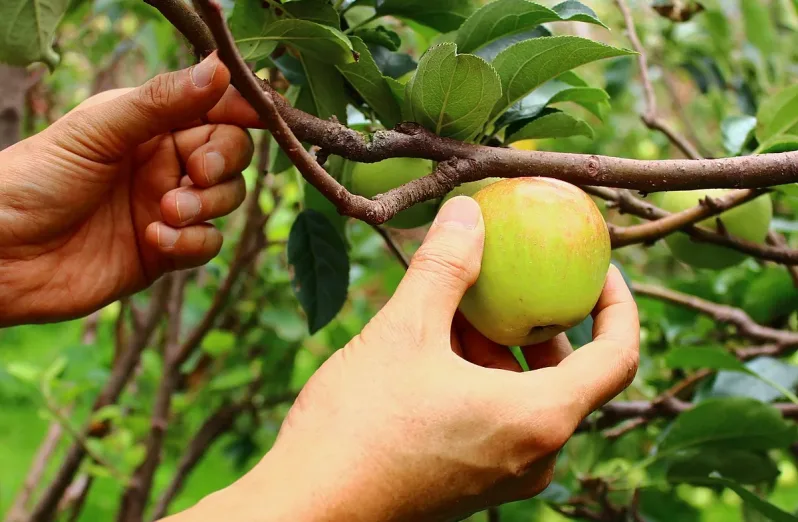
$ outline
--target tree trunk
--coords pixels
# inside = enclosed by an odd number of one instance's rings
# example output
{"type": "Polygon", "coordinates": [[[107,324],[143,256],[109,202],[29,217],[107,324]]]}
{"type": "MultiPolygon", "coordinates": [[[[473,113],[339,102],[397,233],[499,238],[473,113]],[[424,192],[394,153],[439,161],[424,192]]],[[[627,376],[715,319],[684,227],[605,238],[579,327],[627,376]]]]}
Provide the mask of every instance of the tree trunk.
{"type": "Polygon", "coordinates": [[[21,139],[21,131],[25,107],[25,96],[28,86],[28,69],[0,64],[0,103],[0,150],[10,147],[21,139]]]}

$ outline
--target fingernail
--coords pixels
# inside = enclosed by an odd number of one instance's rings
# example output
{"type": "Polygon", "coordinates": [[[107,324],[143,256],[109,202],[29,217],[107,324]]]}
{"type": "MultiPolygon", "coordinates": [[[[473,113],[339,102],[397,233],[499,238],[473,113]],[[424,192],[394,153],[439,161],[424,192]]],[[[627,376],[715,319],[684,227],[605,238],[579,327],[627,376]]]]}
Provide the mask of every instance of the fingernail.
{"type": "Polygon", "coordinates": [[[170,248],[174,246],[179,238],[180,235],[179,231],[165,225],[160,224],[157,229],[157,235],[158,245],[163,248],[170,248]]]}
{"type": "Polygon", "coordinates": [[[218,60],[215,54],[212,54],[204,59],[203,61],[193,67],[191,71],[191,75],[192,81],[196,87],[201,88],[207,87],[211,82],[212,80],[218,65],[218,60]]]}
{"type": "Polygon", "coordinates": [[[193,219],[198,215],[201,209],[201,200],[194,194],[187,191],[179,191],[176,195],[175,205],[180,223],[184,223],[193,219]]]}
{"type": "Polygon", "coordinates": [[[223,175],[225,167],[225,161],[223,156],[217,152],[210,152],[204,155],[204,168],[206,180],[209,185],[212,184],[223,175]]]}
{"type": "Polygon", "coordinates": [[[437,224],[460,227],[467,229],[475,229],[479,222],[481,214],[480,208],[476,201],[469,197],[465,196],[458,196],[448,201],[440,210],[435,220],[437,224]]]}

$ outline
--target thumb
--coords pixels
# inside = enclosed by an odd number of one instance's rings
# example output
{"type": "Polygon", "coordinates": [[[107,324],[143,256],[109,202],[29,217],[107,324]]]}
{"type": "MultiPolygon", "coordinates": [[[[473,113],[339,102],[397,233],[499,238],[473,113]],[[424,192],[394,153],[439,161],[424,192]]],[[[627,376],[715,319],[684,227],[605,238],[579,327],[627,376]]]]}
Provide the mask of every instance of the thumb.
{"type": "Polygon", "coordinates": [[[199,120],[219,102],[229,86],[230,74],[215,52],[198,64],[190,68],[157,76],[142,85],[108,101],[87,108],[77,113],[84,116],[80,119],[87,124],[73,126],[74,131],[82,132],[96,146],[91,149],[102,155],[104,160],[115,159],[129,151],[131,147],[139,145],[155,137],[199,120]]]}
{"type": "Polygon", "coordinates": [[[428,333],[444,335],[448,339],[454,315],[465,292],[476,280],[480,271],[485,234],[484,223],[479,205],[470,197],[460,196],[448,201],[440,210],[424,242],[414,256],[406,275],[388,305],[388,316],[403,318],[406,326],[418,331],[422,330],[428,333]]]}

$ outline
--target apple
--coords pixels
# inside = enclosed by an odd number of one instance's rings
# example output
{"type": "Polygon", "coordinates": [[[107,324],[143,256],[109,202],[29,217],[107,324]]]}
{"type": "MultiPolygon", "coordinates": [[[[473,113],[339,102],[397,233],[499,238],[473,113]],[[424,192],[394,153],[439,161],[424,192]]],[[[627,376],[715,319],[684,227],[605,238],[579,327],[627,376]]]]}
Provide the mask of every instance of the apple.
{"type": "MultiPolygon", "coordinates": [[[[772,202],[769,195],[763,195],[752,201],[700,222],[700,226],[718,231],[717,219],[719,218],[728,234],[750,241],[761,243],[765,241],[773,214],[772,202]]],[[[720,270],[739,264],[746,259],[747,255],[721,246],[692,240],[689,236],[681,231],[667,236],[665,241],[674,257],[687,264],[697,268],[720,270]]],[[[665,192],[656,196],[655,200],[660,207],[672,213],[679,212],[696,206],[705,197],[721,197],[729,190],[723,189],[710,189],[706,190],[665,192]]]]}
{"type": "Polygon", "coordinates": [[[611,251],[609,232],[601,213],[591,198],[575,186],[559,180],[535,177],[524,177],[498,181],[476,192],[473,197],[482,210],[486,233],[481,272],[476,282],[466,293],[460,304],[460,310],[469,322],[488,339],[505,346],[522,346],[543,342],[576,325],[589,315],[596,304],[603,288],[609,267],[611,251]]]}
{"type": "MultiPolygon", "coordinates": [[[[369,198],[382,194],[411,181],[429,174],[433,171],[432,161],[414,158],[394,158],[374,163],[356,163],[352,169],[348,187],[354,193],[369,198]]],[[[437,201],[433,200],[420,203],[399,213],[385,224],[389,227],[403,229],[420,227],[432,221],[436,215],[437,201]]]]}

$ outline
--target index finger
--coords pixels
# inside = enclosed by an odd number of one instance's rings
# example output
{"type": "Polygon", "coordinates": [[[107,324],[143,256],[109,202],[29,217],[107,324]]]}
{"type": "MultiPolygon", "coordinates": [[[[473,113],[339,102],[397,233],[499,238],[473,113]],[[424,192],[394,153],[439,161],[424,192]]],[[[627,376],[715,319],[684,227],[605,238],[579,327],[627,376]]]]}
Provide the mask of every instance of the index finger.
{"type": "Polygon", "coordinates": [[[594,310],[594,340],[567,357],[557,366],[556,371],[560,374],[558,378],[568,392],[573,394],[580,419],[597,409],[623,391],[633,380],[637,370],[639,355],[639,323],[637,305],[619,270],[615,266],[611,265],[603,291],[594,310]]]}

